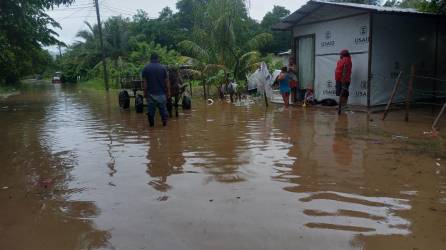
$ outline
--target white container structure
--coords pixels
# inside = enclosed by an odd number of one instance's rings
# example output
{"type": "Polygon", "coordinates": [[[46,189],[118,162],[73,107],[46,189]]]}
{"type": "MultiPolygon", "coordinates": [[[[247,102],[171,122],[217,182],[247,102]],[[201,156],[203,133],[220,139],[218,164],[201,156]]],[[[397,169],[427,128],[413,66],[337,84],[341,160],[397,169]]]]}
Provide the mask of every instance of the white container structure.
{"type": "MultiPolygon", "coordinates": [[[[399,102],[406,98],[407,90],[406,86],[411,65],[415,65],[417,75],[427,76],[435,78],[446,79],[446,20],[445,16],[424,13],[411,9],[394,8],[350,3],[337,3],[311,0],[272,28],[276,30],[291,31],[294,38],[292,52],[296,59],[299,71],[299,83],[302,88],[313,87],[316,99],[332,98],[336,100],[335,91],[334,71],[341,49],[348,49],[352,56],[353,67],[350,91],[349,104],[369,107],[384,104],[388,101],[394,85],[395,79],[400,71],[404,72],[402,83],[393,101],[399,102]]],[[[414,99],[435,98],[437,94],[446,91],[446,82],[436,81],[429,78],[416,78],[414,82],[414,99]]]]}

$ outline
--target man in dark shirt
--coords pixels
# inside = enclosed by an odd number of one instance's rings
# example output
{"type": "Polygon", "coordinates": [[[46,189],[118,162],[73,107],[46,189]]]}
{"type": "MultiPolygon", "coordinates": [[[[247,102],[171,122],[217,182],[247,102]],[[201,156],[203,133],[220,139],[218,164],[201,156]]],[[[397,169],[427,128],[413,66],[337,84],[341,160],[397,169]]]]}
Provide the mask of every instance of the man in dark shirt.
{"type": "Polygon", "coordinates": [[[142,77],[144,81],[144,96],[146,97],[148,105],[148,118],[150,126],[153,127],[154,125],[154,120],[156,112],[156,108],[158,107],[163,124],[165,127],[167,124],[168,115],[166,107],[167,98],[170,98],[170,85],[168,79],[167,71],[165,67],[159,63],[159,58],[157,54],[153,53],[151,56],[151,62],[147,65],[146,65],[142,71],[142,77]]]}

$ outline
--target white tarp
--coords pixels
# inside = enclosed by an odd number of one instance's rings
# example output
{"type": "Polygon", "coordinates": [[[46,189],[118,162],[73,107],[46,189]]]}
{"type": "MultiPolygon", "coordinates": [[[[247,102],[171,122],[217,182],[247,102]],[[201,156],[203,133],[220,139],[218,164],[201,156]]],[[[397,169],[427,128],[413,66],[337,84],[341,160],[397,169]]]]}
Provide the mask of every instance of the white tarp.
{"type": "Polygon", "coordinates": [[[297,37],[308,35],[315,35],[315,75],[314,84],[315,98],[319,100],[326,98],[331,98],[337,100],[335,93],[335,85],[334,72],[336,67],[336,63],[339,58],[339,52],[343,49],[348,49],[352,55],[352,61],[353,65],[352,72],[352,79],[350,89],[350,93],[349,104],[360,105],[367,105],[367,99],[368,58],[369,36],[369,15],[366,14],[357,16],[330,21],[298,26],[294,28],[294,36],[297,37]]]}
{"type": "Polygon", "coordinates": [[[262,62],[259,67],[254,73],[247,77],[248,81],[248,86],[251,86],[251,90],[257,88],[257,93],[262,93],[266,92],[267,97],[271,97],[272,93],[272,85],[274,80],[273,80],[272,76],[269,72],[266,63],[262,62]]]}

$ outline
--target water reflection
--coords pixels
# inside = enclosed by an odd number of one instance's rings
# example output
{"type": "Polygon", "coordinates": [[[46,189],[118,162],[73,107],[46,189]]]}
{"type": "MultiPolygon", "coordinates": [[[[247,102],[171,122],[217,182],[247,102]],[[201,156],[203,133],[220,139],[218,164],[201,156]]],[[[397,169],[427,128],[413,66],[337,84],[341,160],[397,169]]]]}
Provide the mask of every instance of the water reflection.
{"type": "Polygon", "coordinates": [[[184,148],[184,139],[185,134],[184,127],[179,120],[171,121],[169,129],[152,130],[149,137],[149,147],[147,155],[148,165],[147,173],[153,178],[149,183],[153,188],[164,193],[172,187],[168,184],[167,177],[174,174],[179,174],[183,172],[183,164],[186,162],[183,156],[184,148]]]}
{"type": "Polygon", "coordinates": [[[0,229],[2,236],[0,240],[0,249],[96,249],[107,246],[110,235],[107,231],[97,229],[92,219],[96,217],[100,212],[94,202],[70,200],[70,193],[80,191],[71,189],[67,184],[72,179],[71,170],[75,163],[75,156],[69,151],[52,152],[50,147],[41,139],[46,132],[42,126],[52,109],[54,98],[53,94],[40,89],[35,90],[22,95],[11,97],[6,101],[2,101],[1,105],[9,108],[0,110],[0,127],[5,132],[0,134],[1,148],[0,152],[1,166],[0,182],[3,188],[0,193],[0,198],[2,206],[0,210],[0,229]],[[64,229],[63,237],[60,237],[60,228],[64,229]]]}
{"type": "Polygon", "coordinates": [[[371,235],[376,234],[385,235],[405,235],[410,233],[410,222],[397,215],[397,212],[411,209],[408,199],[403,199],[362,195],[361,189],[364,185],[364,155],[367,149],[365,144],[350,137],[352,128],[349,124],[351,118],[347,115],[338,117],[327,113],[307,113],[305,119],[296,126],[298,130],[289,132],[292,141],[296,141],[291,148],[288,155],[300,158],[295,165],[278,170],[279,175],[277,179],[283,182],[288,182],[294,184],[283,188],[287,191],[297,193],[300,202],[299,207],[306,216],[305,220],[300,222],[310,229],[340,230],[371,235]],[[309,119],[316,120],[310,123],[315,125],[312,130],[308,130],[308,123],[309,119]],[[353,189],[358,188],[354,193],[344,191],[353,189]]]}

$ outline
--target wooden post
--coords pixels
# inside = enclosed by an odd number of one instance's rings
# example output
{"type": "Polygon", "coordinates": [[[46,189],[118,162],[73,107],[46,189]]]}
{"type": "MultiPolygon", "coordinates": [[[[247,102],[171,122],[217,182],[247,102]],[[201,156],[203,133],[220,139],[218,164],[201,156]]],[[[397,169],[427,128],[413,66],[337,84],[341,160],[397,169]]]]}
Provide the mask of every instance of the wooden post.
{"type": "Polygon", "coordinates": [[[446,109],[446,102],[445,102],[441,110],[437,116],[432,126],[432,130],[435,131],[437,130],[435,128],[440,118],[443,114],[446,109]]]}
{"type": "Polygon", "coordinates": [[[266,107],[270,106],[269,105],[267,97],[266,90],[264,92],[264,96],[266,107]]]}
{"type": "Polygon", "coordinates": [[[413,83],[415,72],[415,67],[413,64],[411,67],[411,71],[409,80],[408,85],[408,89],[406,101],[406,108],[405,121],[407,122],[409,121],[409,117],[410,103],[413,91],[413,83]]]}
{"type": "Polygon", "coordinates": [[[203,89],[204,100],[207,100],[206,83],[204,79],[202,79],[203,89]]]}
{"type": "Polygon", "coordinates": [[[401,76],[403,72],[404,71],[400,71],[396,79],[393,90],[389,99],[383,115],[382,120],[386,120],[385,119],[387,115],[392,102],[397,90],[400,83],[401,76]]]}
{"type": "Polygon", "coordinates": [[[103,43],[102,29],[100,16],[99,5],[98,0],[94,0],[95,8],[96,6],[96,11],[98,27],[98,31],[100,43],[101,50],[102,60],[104,75],[105,88],[107,92],[109,89],[109,79],[107,69],[106,59],[105,50],[103,43]]]}

